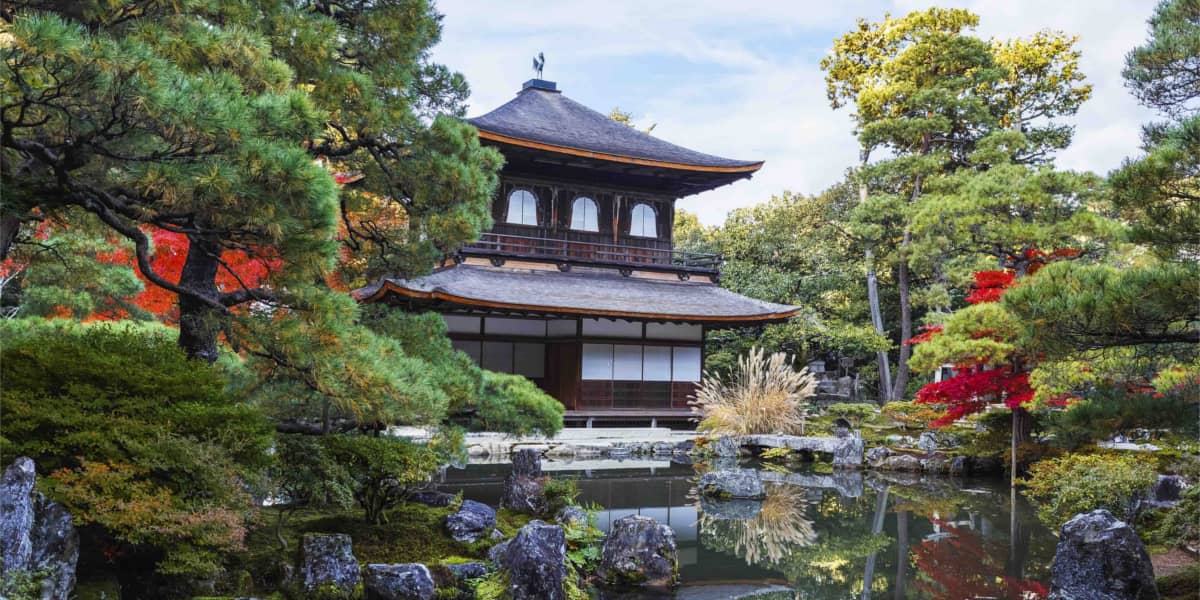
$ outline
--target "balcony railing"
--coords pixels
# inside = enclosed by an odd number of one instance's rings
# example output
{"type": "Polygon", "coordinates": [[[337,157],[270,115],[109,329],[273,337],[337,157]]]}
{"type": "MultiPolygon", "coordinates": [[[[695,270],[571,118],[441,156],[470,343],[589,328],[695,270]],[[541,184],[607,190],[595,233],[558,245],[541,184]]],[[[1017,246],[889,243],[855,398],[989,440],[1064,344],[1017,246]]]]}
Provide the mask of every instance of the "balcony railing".
{"type": "Polygon", "coordinates": [[[475,242],[461,249],[464,255],[477,255],[497,257],[513,257],[552,260],[559,262],[625,267],[647,268],[653,270],[712,275],[718,274],[722,261],[721,255],[681,251],[671,248],[669,242],[655,241],[659,247],[615,244],[557,238],[516,235],[504,233],[486,232],[475,242]]]}

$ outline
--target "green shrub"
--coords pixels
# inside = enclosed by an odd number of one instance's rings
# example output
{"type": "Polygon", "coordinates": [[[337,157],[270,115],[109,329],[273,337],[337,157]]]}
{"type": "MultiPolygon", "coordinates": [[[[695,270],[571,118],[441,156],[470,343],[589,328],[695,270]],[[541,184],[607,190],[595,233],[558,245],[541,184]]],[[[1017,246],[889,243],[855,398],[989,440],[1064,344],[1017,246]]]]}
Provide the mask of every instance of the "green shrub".
{"type": "Polygon", "coordinates": [[[857,425],[863,421],[870,418],[876,414],[876,406],[866,403],[835,403],[830,405],[826,409],[826,414],[836,417],[844,418],[853,425],[857,425]]]}
{"type": "Polygon", "coordinates": [[[1071,454],[1060,458],[1049,459],[1033,464],[1026,479],[1021,482],[1027,487],[1024,493],[1037,505],[1039,518],[1048,526],[1055,530],[1075,515],[1099,509],[1104,509],[1131,524],[1136,516],[1135,498],[1146,492],[1156,479],[1154,469],[1147,469],[1143,458],[1131,455],[1089,454],[1071,454]]]}
{"type": "Polygon", "coordinates": [[[906,429],[916,429],[925,428],[928,424],[941,416],[943,412],[938,405],[920,404],[910,401],[895,401],[886,403],[881,409],[882,416],[889,420],[906,429]]]}
{"type": "Polygon", "coordinates": [[[547,480],[543,487],[543,493],[547,506],[547,515],[551,516],[555,515],[564,508],[575,504],[580,493],[577,482],[573,479],[565,478],[551,479],[547,480]]]}
{"type": "Polygon", "coordinates": [[[399,504],[407,494],[410,487],[425,484],[441,464],[440,457],[434,449],[399,438],[345,434],[324,436],[321,442],[331,458],[349,473],[353,496],[363,510],[367,521],[375,524],[386,523],[386,510],[399,504]]]}
{"type": "Polygon", "coordinates": [[[1183,491],[1179,504],[1175,507],[1167,509],[1161,520],[1149,533],[1148,537],[1154,542],[1173,547],[1200,547],[1200,485],[1193,485],[1183,491]]]}
{"type": "Polygon", "coordinates": [[[533,434],[552,436],[561,429],[564,409],[562,404],[539,388],[531,381],[522,376],[483,371],[483,382],[476,409],[470,421],[470,427],[475,430],[500,431],[522,436],[533,434]]]}
{"type": "Polygon", "coordinates": [[[42,477],[39,483],[51,497],[64,503],[80,527],[84,551],[105,548],[130,568],[156,567],[159,573],[200,577],[217,573],[224,553],[240,548],[253,509],[251,492],[260,491],[273,433],[270,423],[255,409],[231,391],[223,370],[187,359],[174,341],[177,334],[160,327],[16,320],[0,322],[0,338],[5,340],[0,362],[3,391],[0,402],[3,419],[0,460],[6,464],[19,454],[33,458],[42,477]]]}

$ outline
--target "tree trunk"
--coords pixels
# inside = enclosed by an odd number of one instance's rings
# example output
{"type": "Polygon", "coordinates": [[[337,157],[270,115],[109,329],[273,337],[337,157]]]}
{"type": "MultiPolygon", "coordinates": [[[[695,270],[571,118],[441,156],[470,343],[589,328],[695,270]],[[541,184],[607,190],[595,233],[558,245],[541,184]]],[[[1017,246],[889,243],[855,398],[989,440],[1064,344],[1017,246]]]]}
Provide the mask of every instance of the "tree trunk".
{"type": "Polygon", "coordinates": [[[20,230],[21,222],[18,217],[11,215],[6,215],[0,218],[0,260],[6,259],[14,244],[20,230]]]}
{"type": "MultiPolygon", "coordinates": [[[[180,321],[179,344],[190,358],[202,360],[209,364],[214,363],[218,357],[217,342],[219,327],[219,309],[190,296],[179,295],[180,321]]],[[[188,253],[182,269],[179,284],[214,299],[220,297],[215,280],[219,265],[220,250],[217,245],[201,238],[189,236],[188,253]]]]}
{"type": "Polygon", "coordinates": [[[891,399],[897,401],[904,401],[910,372],[908,362],[911,356],[912,346],[904,343],[912,337],[911,285],[909,268],[907,260],[907,249],[911,241],[911,235],[910,231],[905,231],[901,247],[901,255],[897,270],[897,286],[899,295],[901,328],[901,342],[896,370],[896,376],[891,388],[891,399]]]}
{"type": "MultiPolygon", "coordinates": [[[[880,306],[878,290],[878,283],[875,270],[872,250],[869,248],[865,251],[867,284],[870,313],[873,326],[877,334],[886,337],[880,306]]],[[[880,405],[886,403],[891,397],[891,375],[887,350],[878,350],[877,355],[880,405]]],[[[868,200],[868,188],[865,180],[860,180],[858,191],[860,205],[868,200]]],[[[865,168],[869,159],[869,149],[863,148],[860,152],[860,169],[865,168]]]]}

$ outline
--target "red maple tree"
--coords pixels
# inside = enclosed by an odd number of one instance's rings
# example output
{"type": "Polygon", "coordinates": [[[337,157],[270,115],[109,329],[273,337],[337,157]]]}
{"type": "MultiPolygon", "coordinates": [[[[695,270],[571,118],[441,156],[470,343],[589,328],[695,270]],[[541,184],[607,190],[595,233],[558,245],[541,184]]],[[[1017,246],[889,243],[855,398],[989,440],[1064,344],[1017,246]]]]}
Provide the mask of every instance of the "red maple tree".
{"type": "MultiPolygon", "coordinates": [[[[1033,400],[1035,391],[1029,380],[1029,373],[1037,357],[1018,355],[1009,365],[992,365],[979,358],[953,365],[954,375],[944,380],[930,383],[922,387],[916,398],[917,403],[946,406],[944,414],[930,424],[935,427],[945,426],[961,418],[984,410],[990,402],[1001,401],[1009,409],[1018,410],[1033,400]]],[[[1005,292],[1020,280],[1015,269],[976,271],[970,294],[964,300],[970,305],[998,302],[1005,292]]],[[[1044,265],[1057,260],[1075,258],[1081,253],[1074,249],[1061,249],[1049,253],[1032,249],[1024,252],[1023,271],[1025,276],[1033,275],[1044,265]]],[[[943,325],[932,325],[923,328],[923,332],[907,340],[907,345],[927,342],[943,332],[943,325]]],[[[999,337],[1000,332],[982,328],[970,334],[976,339],[999,337]]],[[[1050,400],[1051,405],[1066,405],[1066,397],[1050,400]]]]}
{"type": "MultiPolygon", "coordinates": [[[[943,415],[930,424],[935,427],[947,425],[965,416],[983,411],[990,401],[1001,400],[1009,409],[1016,409],[1032,400],[1034,391],[1030,384],[1028,371],[1015,365],[989,365],[981,359],[954,365],[954,375],[946,379],[928,384],[921,388],[916,397],[916,403],[943,405],[946,409],[943,415]]],[[[995,303],[1016,281],[1015,272],[1006,271],[982,271],[975,273],[975,282],[966,300],[969,304],[995,303]]],[[[913,344],[926,342],[942,332],[941,326],[928,327],[925,332],[906,341],[913,344]]],[[[976,331],[974,337],[993,337],[997,332],[987,331],[976,331]]]]}
{"type": "MultiPolygon", "coordinates": [[[[240,250],[225,250],[221,256],[223,267],[219,270],[216,278],[218,289],[223,292],[243,288],[260,287],[280,265],[280,261],[270,249],[256,249],[252,251],[240,250]]],[[[138,268],[133,253],[125,248],[117,248],[111,252],[98,255],[98,260],[115,264],[125,264],[133,267],[145,285],[144,290],[131,300],[134,305],[154,315],[164,322],[173,324],[178,322],[177,294],[148,281],[138,268]]],[[[170,281],[178,281],[188,252],[189,242],[185,234],[159,229],[146,231],[153,240],[154,250],[151,263],[155,272],[170,281]]],[[[113,310],[92,315],[89,319],[114,320],[128,318],[128,312],[121,310],[113,310]]]]}

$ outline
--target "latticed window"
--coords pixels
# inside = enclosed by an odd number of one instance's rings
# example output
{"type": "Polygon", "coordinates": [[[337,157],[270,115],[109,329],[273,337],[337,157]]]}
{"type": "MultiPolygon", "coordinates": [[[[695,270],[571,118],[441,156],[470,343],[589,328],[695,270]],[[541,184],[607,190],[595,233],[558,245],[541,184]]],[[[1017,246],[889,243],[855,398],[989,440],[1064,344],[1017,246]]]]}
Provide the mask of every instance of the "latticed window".
{"type": "Polygon", "coordinates": [[[516,224],[536,226],[538,224],[537,213],[537,198],[531,191],[524,189],[516,189],[509,194],[508,201],[507,222],[511,224],[516,224]]]}
{"type": "Polygon", "coordinates": [[[571,216],[571,229],[581,231],[598,232],[598,210],[597,203],[591,198],[582,196],[575,199],[572,205],[571,216]]]}
{"type": "Polygon", "coordinates": [[[657,237],[656,214],[654,210],[650,205],[643,203],[639,203],[633,207],[631,215],[630,235],[635,236],[652,238],[657,237]]]}

